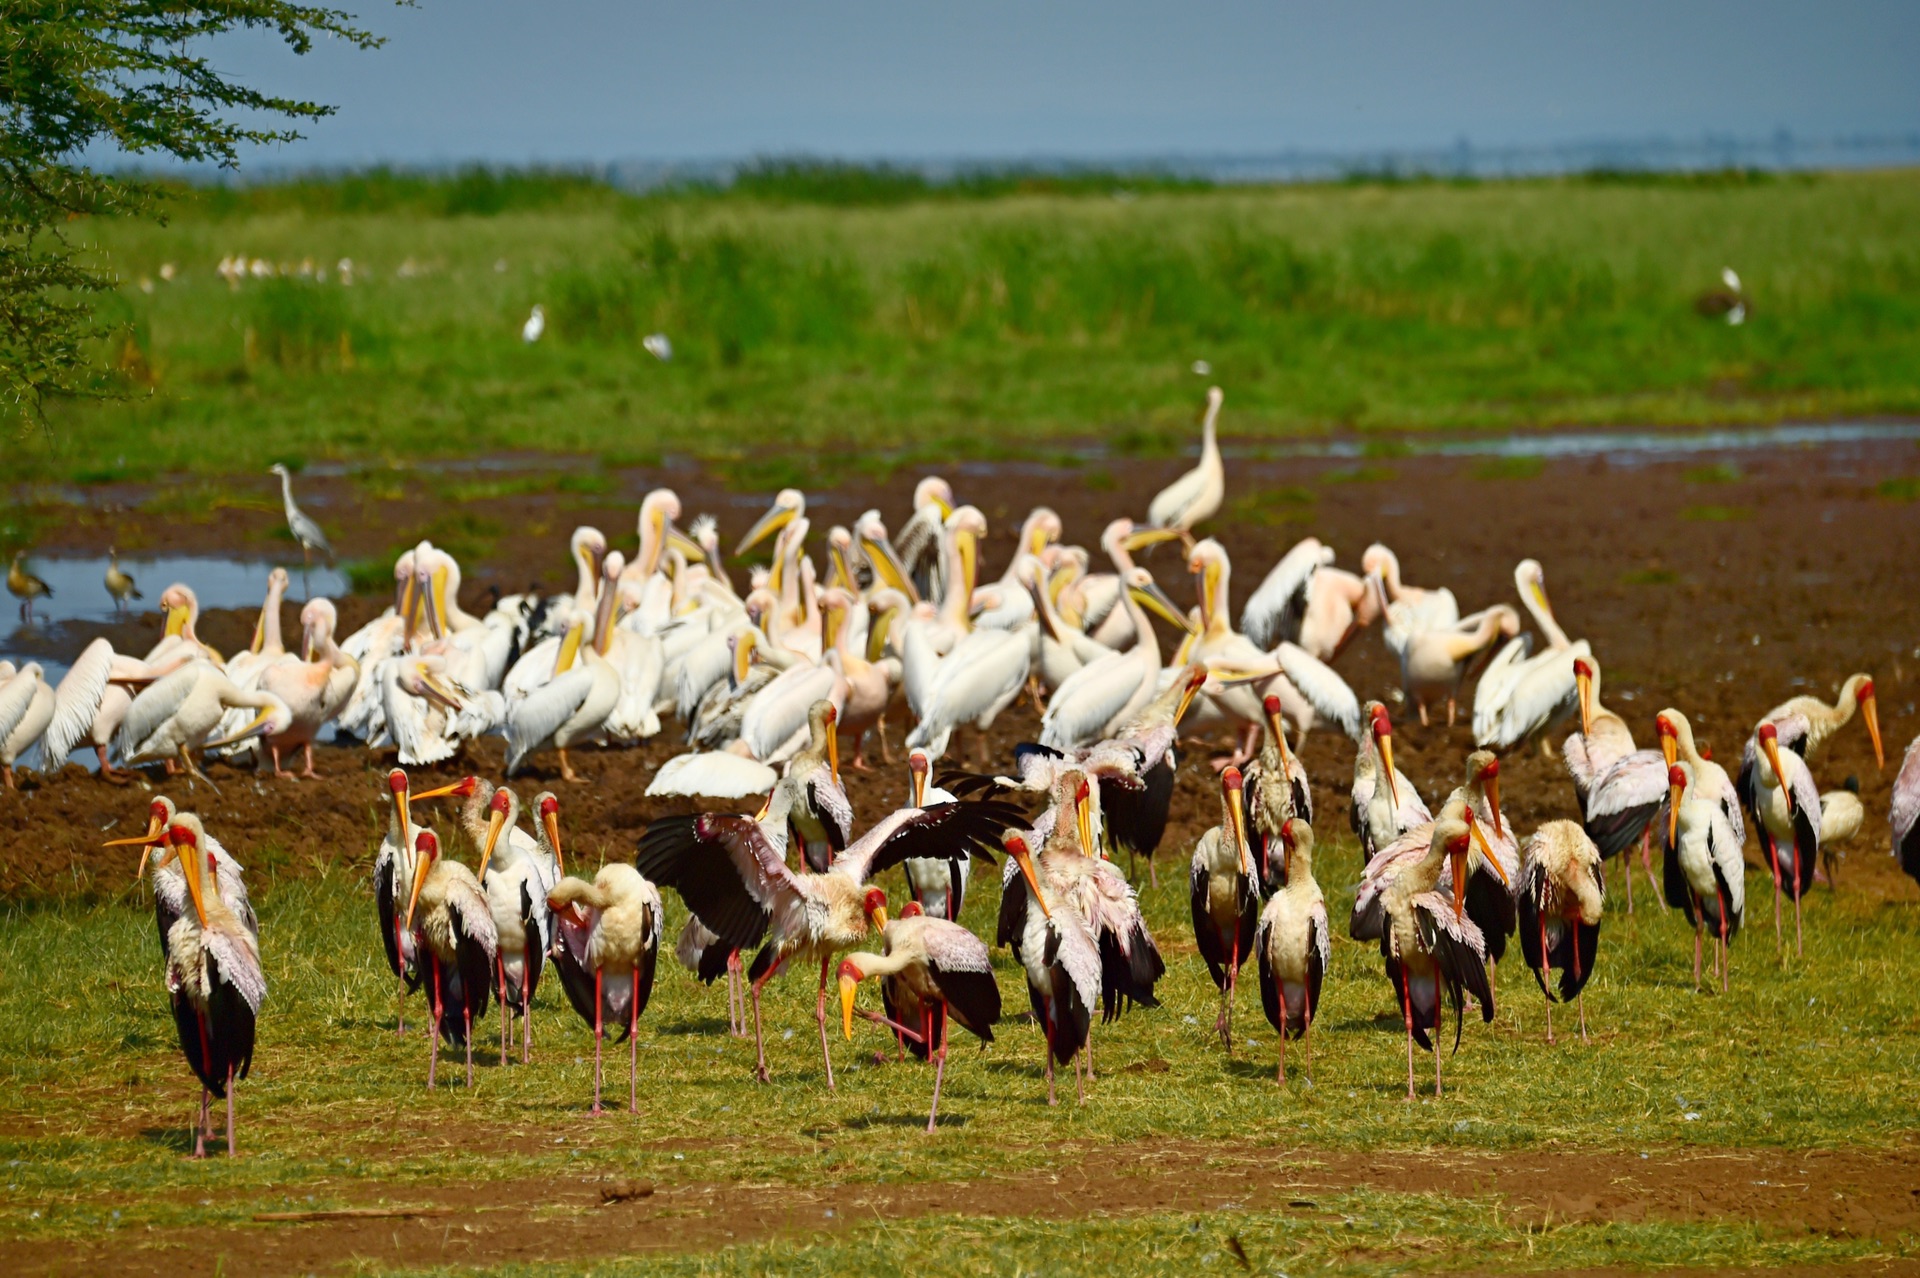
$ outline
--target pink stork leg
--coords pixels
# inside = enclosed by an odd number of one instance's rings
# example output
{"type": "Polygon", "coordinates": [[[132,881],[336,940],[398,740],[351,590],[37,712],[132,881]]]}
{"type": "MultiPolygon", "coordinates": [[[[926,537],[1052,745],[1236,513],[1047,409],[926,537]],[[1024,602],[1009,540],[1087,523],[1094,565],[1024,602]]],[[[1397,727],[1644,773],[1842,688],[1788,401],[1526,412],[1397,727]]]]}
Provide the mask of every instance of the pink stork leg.
{"type": "Polygon", "coordinates": [[[763,986],[777,972],[784,961],[784,957],[770,964],[766,972],[749,984],[753,1008],[757,1058],[756,1077],[759,1082],[770,1082],[770,1074],[766,1062],[760,1006],[760,993],[763,986]]]}
{"type": "Polygon", "coordinates": [[[443,1008],[438,960],[436,953],[429,947],[428,954],[432,987],[432,1018],[429,1029],[430,1053],[429,1090],[435,1089],[437,1074],[437,1052],[441,1019],[443,1008]]]}
{"type": "Polygon", "coordinates": [[[234,1069],[229,1065],[226,1080],[226,1106],[227,1110],[226,1121],[227,1152],[230,1158],[236,1154],[235,1136],[234,1132],[235,1120],[234,1069]]]}
{"type": "Polygon", "coordinates": [[[637,1028],[638,1006],[638,970],[636,966],[630,974],[630,1012],[629,1033],[630,1055],[630,1091],[629,1112],[637,1114],[637,1028]]]}
{"type": "Polygon", "coordinates": [[[1762,826],[1760,834],[1768,852],[1773,880],[1773,898],[1777,949],[1783,942],[1780,898],[1782,886],[1782,876],[1777,844],[1770,832],[1762,826]]]}
{"type": "Polygon", "coordinates": [[[522,1065],[530,1063],[530,1017],[531,1001],[530,976],[532,969],[532,945],[528,942],[523,958],[523,967],[521,975],[521,1019],[523,1043],[522,1065]]]}
{"type": "Polygon", "coordinates": [[[1276,1072],[1276,1083],[1283,1086],[1286,1080],[1285,1067],[1286,1043],[1286,1028],[1288,1021],[1288,1009],[1286,989],[1284,982],[1276,982],[1281,1003],[1280,1027],[1278,1033],[1278,1060],[1276,1072]]]}
{"type": "MultiPolygon", "coordinates": [[[[205,1137],[210,1129],[210,1090],[203,1085],[200,1105],[195,1132],[195,1147],[193,1157],[205,1158],[205,1137]]],[[[211,1061],[209,1039],[204,1015],[196,1011],[195,1016],[201,1047],[201,1070],[203,1074],[209,1067],[211,1061]]]]}
{"type": "Polygon", "coordinates": [[[821,970],[817,1001],[816,1016],[822,1050],[827,1085],[830,1091],[835,1090],[829,1044],[826,1029],[826,1006],[828,974],[831,962],[831,955],[821,960],[821,970]]]}
{"type": "Polygon", "coordinates": [[[1724,893],[1716,885],[1716,895],[1719,902],[1720,912],[1718,947],[1718,959],[1721,970],[1723,993],[1727,992],[1730,973],[1730,952],[1728,940],[1727,906],[1724,893]]]}
{"type": "Polygon", "coordinates": [[[1696,993],[1699,988],[1701,973],[1701,958],[1702,932],[1701,917],[1703,913],[1703,903],[1696,893],[1694,897],[1695,911],[1695,939],[1693,973],[1693,987],[1696,993]]]}
{"type": "Polygon", "coordinates": [[[1804,957],[1802,923],[1802,897],[1798,864],[1800,853],[1796,848],[1796,862],[1792,885],[1796,927],[1796,957],[1804,957]]]}
{"type": "Polygon", "coordinates": [[[500,1039],[500,1065],[505,1066],[508,1062],[511,1016],[508,1003],[506,979],[503,958],[496,956],[496,967],[501,1030],[500,1039]]]}
{"type": "Polygon", "coordinates": [[[1410,1104],[1416,1097],[1414,1078],[1414,1047],[1413,1018],[1410,1000],[1410,976],[1403,964],[1402,970],[1401,989],[1406,1034],[1408,1067],[1408,1091],[1407,1099],[1410,1104]]]}
{"type": "Polygon", "coordinates": [[[465,1034],[466,1086],[470,1091],[473,1085],[472,1005],[468,998],[469,992],[463,984],[462,996],[463,1000],[462,1012],[465,1034]]]}
{"type": "MultiPolygon", "coordinates": [[[[1552,1030],[1551,1019],[1553,1000],[1549,985],[1548,939],[1545,924],[1545,909],[1539,911],[1538,920],[1539,940],[1541,957],[1540,980],[1543,991],[1546,995],[1547,1008],[1546,1015],[1546,1042],[1551,1046],[1555,1041],[1552,1030]]],[[[1629,885],[1631,882],[1631,865],[1628,861],[1627,868],[1629,885]]]]}
{"type": "Polygon", "coordinates": [[[937,1112],[947,1054],[947,1012],[945,1006],[941,1005],[936,1013],[930,1013],[930,1018],[935,1015],[939,1017],[940,1031],[939,1043],[936,1060],[936,1076],[927,1130],[930,1135],[935,1131],[937,1112]]]}
{"type": "Polygon", "coordinates": [[[1050,1108],[1057,1105],[1054,1078],[1054,1053],[1050,1028],[1043,1034],[1044,1060],[1044,1070],[1048,1088],[1047,1103],[1050,1108]]]}
{"type": "Polygon", "coordinates": [[[595,978],[595,1004],[594,1027],[595,1051],[594,1077],[595,1091],[594,1101],[590,1113],[597,1115],[602,1113],[601,1097],[603,1023],[603,970],[596,965],[595,978]]]}

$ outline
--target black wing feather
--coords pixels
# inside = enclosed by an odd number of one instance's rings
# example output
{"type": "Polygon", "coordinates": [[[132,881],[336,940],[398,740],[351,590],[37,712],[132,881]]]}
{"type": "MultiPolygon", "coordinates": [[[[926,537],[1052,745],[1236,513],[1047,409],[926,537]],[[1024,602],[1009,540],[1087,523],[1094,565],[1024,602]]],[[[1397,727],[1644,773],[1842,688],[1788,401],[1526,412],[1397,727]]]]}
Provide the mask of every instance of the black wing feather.
{"type": "MultiPolygon", "coordinates": [[[[771,914],[753,899],[718,834],[729,821],[753,825],[750,816],[702,814],[659,818],[650,824],[639,842],[635,863],[643,877],[659,886],[673,888],[700,922],[731,949],[743,949],[760,942],[770,923],[771,914]]],[[[758,837],[757,830],[741,831],[741,837],[758,837]]]]}

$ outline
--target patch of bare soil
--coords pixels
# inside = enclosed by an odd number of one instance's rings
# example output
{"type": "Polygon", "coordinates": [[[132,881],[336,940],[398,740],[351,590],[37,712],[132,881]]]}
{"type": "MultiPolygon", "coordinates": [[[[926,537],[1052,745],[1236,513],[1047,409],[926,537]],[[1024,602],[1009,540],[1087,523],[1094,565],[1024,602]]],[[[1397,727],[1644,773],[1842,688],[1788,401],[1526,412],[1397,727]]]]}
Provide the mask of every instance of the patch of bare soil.
{"type": "Polygon", "coordinates": [[[1766,1230],[1892,1240],[1920,1228],[1920,1149],[1597,1152],[1334,1154],[1289,1148],[1150,1141],[1101,1149],[1085,1160],[1069,1148],[1058,1163],[1036,1171],[953,1183],[829,1184],[813,1187],[695,1183],[648,1184],[617,1178],[493,1185],[475,1188],[366,1186],[352,1205],[420,1210],[413,1218],[347,1217],[308,1222],[257,1222],[229,1228],[117,1233],[109,1240],[75,1243],[0,1243],[0,1264],[14,1274],[73,1273],[104,1265],[128,1275],[319,1273],[356,1263],[386,1266],[576,1262],[616,1255],[684,1252],[961,1210],[971,1216],[1075,1219],[1151,1212],[1290,1211],[1326,1217],[1333,1208],[1321,1199],[1357,1189],[1497,1198],[1502,1221],[1533,1226],[1574,1222],[1751,1222],[1766,1230]]]}

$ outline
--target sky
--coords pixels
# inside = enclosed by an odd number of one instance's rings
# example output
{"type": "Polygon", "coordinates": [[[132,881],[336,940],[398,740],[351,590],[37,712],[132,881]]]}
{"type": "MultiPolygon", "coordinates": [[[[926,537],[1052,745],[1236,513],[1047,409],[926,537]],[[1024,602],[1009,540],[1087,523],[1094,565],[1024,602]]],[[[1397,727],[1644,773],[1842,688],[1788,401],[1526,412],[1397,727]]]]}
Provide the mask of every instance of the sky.
{"type": "Polygon", "coordinates": [[[278,168],[392,162],[558,163],[737,158],[770,154],[917,159],[1261,154],[1294,149],[1359,152],[1472,144],[1506,146],[1645,137],[1894,134],[1920,132],[1920,4],[1905,2],[1575,3],[1472,0],[1444,4],[1351,0],[1313,6],[1246,0],[978,0],[938,5],[916,0],[419,0],[415,8],[334,0],[389,43],[372,53],[329,42],[299,59],[265,35],[225,38],[213,50],[220,69],[264,89],[336,104],[339,115],[309,126],[307,139],[245,157],[278,168]]]}

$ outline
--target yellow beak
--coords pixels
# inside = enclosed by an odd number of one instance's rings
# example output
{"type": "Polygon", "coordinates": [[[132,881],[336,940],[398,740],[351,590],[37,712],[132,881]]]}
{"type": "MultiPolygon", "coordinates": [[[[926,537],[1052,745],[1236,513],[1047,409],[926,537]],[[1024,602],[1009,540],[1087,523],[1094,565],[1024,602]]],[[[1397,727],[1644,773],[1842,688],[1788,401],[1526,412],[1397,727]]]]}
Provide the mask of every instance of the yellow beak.
{"type": "Polygon", "coordinates": [[[1092,826],[1091,803],[1091,785],[1088,789],[1088,797],[1077,797],[1075,803],[1076,826],[1083,853],[1090,857],[1096,855],[1092,826]]]}
{"type": "Polygon", "coordinates": [[[1491,819],[1496,836],[1503,835],[1499,794],[1499,780],[1497,775],[1487,779],[1484,787],[1489,807],[1491,819]]]}
{"type": "Polygon", "coordinates": [[[1182,613],[1155,582],[1142,586],[1128,586],[1129,593],[1143,608],[1159,616],[1189,635],[1198,633],[1199,629],[1186,614],[1182,613]]]}
{"type": "Polygon", "coordinates": [[[1881,732],[1877,715],[1877,697],[1870,695],[1861,700],[1860,708],[1870,736],[1876,758],[1877,769],[1884,769],[1885,758],[1881,732]]]}
{"type": "Polygon", "coordinates": [[[410,932],[418,898],[431,868],[432,858],[416,852],[414,880],[410,894],[403,929],[410,932]]]}
{"type": "Polygon", "coordinates": [[[840,784],[838,734],[836,721],[828,724],[826,748],[832,780],[836,785],[840,784]]]}
{"type": "Polygon", "coordinates": [[[557,873],[564,875],[564,862],[557,813],[550,812],[544,814],[542,819],[548,838],[548,842],[554,853],[557,873]]]}
{"type": "Polygon", "coordinates": [[[1035,901],[1039,903],[1045,916],[1051,919],[1051,911],[1041,891],[1029,852],[1023,848],[1018,851],[1009,850],[1021,870],[1035,901]]]}
{"type": "Polygon", "coordinates": [[[737,546],[734,553],[736,557],[742,555],[759,543],[791,522],[795,513],[793,507],[781,506],[770,510],[761,517],[737,546]]]}
{"type": "Polygon", "coordinates": [[[167,637],[178,637],[183,633],[190,615],[189,611],[185,605],[176,605],[168,610],[165,632],[167,637]]]}
{"type": "Polygon", "coordinates": [[[1794,808],[1794,798],[1780,761],[1777,739],[1770,737],[1763,741],[1763,748],[1784,796],[1790,814],[1794,808]]]}
{"type": "Polygon", "coordinates": [[[505,814],[496,810],[490,814],[487,833],[477,877],[484,881],[486,872],[498,840],[505,827],[505,814]]]}
{"type": "Polygon", "coordinates": [[[1380,733],[1376,728],[1375,740],[1385,773],[1391,799],[1397,810],[1399,803],[1396,775],[1392,757],[1391,734],[1380,733]]]}
{"type": "Polygon", "coordinates": [[[850,1041],[852,1034],[852,1025],[857,983],[850,975],[841,974],[838,984],[844,1037],[850,1041]]]}
{"type": "Polygon", "coordinates": [[[583,642],[585,625],[584,621],[575,621],[569,628],[564,637],[556,659],[555,670],[556,677],[570,670],[576,661],[583,642]]]}
{"type": "Polygon", "coordinates": [[[1237,851],[1240,873],[1252,878],[1251,854],[1245,826],[1245,811],[1240,792],[1233,792],[1232,797],[1228,804],[1228,814],[1237,851]]]}
{"type": "Polygon", "coordinates": [[[1669,847],[1674,844],[1677,836],[1677,829],[1678,811],[1684,792],[1684,787],[1680,785],[1669,784],[1669,806],[1667,839],[1669,847]]]}
{"type": "Polygon", "coordinates": [[[176,851],[200,925],[204,928],[207,922],[203,892],[201,854],[196,844],[186,855],[179,855],[176,851]]]}
{"type": "Polygon", "coordinates": [[[1678,741],[1676,736],[1661,732],[1660,737],[1661,749],[1666,766],[1670,768],[1674,765],[1678,755],[1678,741]]]}
{"type": "Polygon", "coordinates": [[[1583,736],[1591,736],[1593,719],[1592,710],[1591,678],[1582,672],[1576,672],[1576,679],[1583,736]]]}
{"type": "Polygon", "coordinates": [[[222,747],[249,738],[263,726],[273,715],[273,707],[263,709],[244,727],[231,735],[208,743],[208,748],[222,747]]]}
{"type": "Polygon", "coordinates": [[[890,544],[862,536],[860,544],[879,579],[888,586],[901,592],[912,603],[919,602],[918,592],[890,544]]]}
{"type": "Polygon", "coordinates": [[[1147,528],[1137,529],[1122,540],[1122,546],[1130,553],[1152,545],[1179,539],[1180,535],[1178,531],[1170,529],[1147,528]]]}

